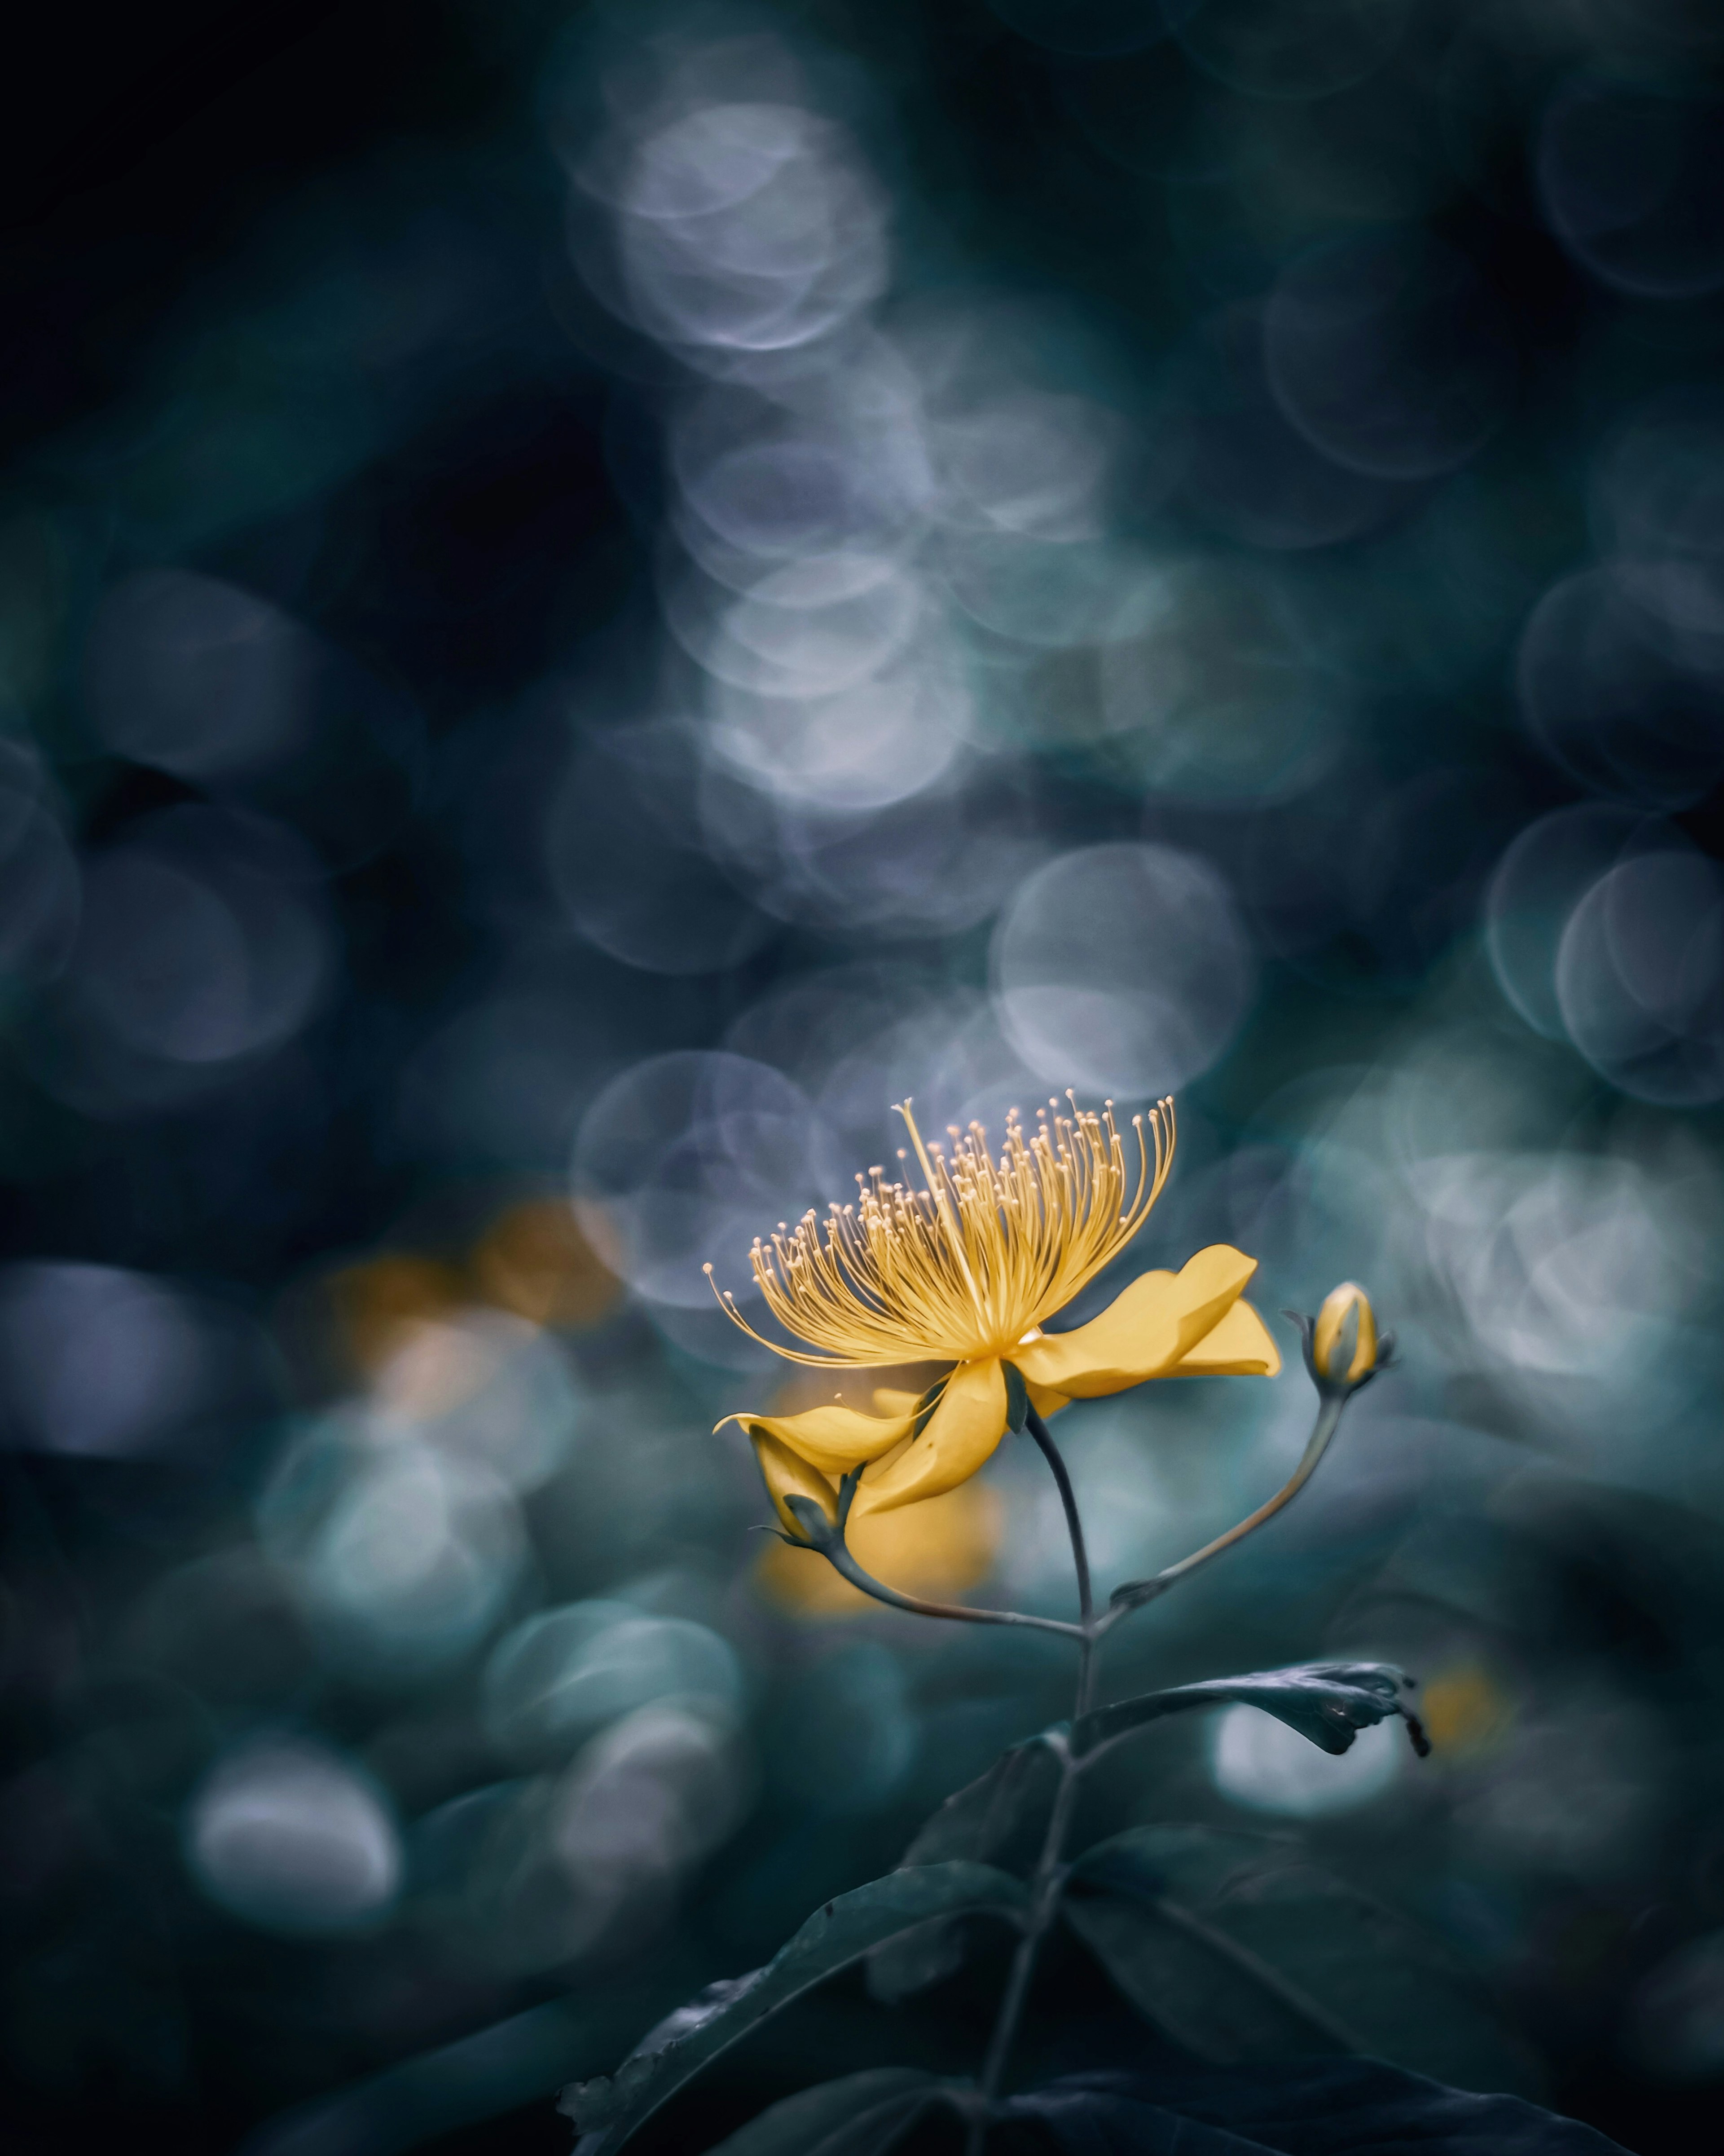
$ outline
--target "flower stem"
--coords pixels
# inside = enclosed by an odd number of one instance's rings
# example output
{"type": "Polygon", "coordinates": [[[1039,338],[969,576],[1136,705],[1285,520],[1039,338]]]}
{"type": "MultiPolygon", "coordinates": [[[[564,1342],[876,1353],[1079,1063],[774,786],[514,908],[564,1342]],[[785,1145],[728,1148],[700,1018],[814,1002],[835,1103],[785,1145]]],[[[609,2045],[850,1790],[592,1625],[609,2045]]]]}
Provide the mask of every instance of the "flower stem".
{"type": "Polygon", "coordinates": [[[1016,1948],[978,2085],[981,2104],[971,2123],[967,2156],[977,2156],[986,2138],[988,2114],[997,2102],[1044,1939],[1057,1913],[1064,1880],[1063,1849],[1080,1787],[1078,1765],[1068,1749],[1061,1753],[1061,1774],[1030,1891],[1029,1906],[1023,1931],[1016,1948]]]}
{"type": "MultiPolygon", "coordinates": [[[[820,1550],[841,1576],[865,1594],[888,1605],[925,1616],[969,1623],[1001,1625],[1044,1630],[1080,1640],[1085,1654],[1090,1645],[1083,1626],[1018,1611],[1003,1611],[939,1603],[904,1594],[874,1578],[860,1567],[839,1535],[820,1550]]],[[[818,1546],[808,1543],[797,1546],[813,1548],[818,1546]]]]}
{"type": "MultiPolygon", "coordinates": [[[[1030,1890],[1029,1912],[1014,1954],[979,2082],[980,2106],[970,2122],[967,2156],[979,2156],[985,2140],[988,2112],[998,2099],[1044,1940],[1056,1916],[1063,1883],[1065,1845],[1079,1791],[1080,1767],[1068,1745],[1060,1751],[1060,1777],[1030,1890]]],[[[1040,1414],[1031,1407],[1024,1424],[1049,1464],[1061,1498],[1071,1545],[1080,1608],[1080,1659],[1073,1715],[1074,1723],[1089,1710],[1093,1691],[1095,1653],[1099,1630],[1094,1613],[1092,1585],[1081,1519],[1068,1469],[1040,1414]]]]}
{"type": "Polygon", "coordinates": [[[1045,1458],[1054,1479],[1065,1515],[1075,1573],[1082,1638],[1074,1719],[1088,1712],[1093,1687],[1094,1639],[1092,1585],[1082,1524],[1068,1469],[1039,1413],[1032,1406],[1028,1410],[1025,1427],[1045,1458]]]}
{"type": "Polygon", "coordinates": [[[1281,1489],[1246,1517],[1194,1553],[1148,1578],[1116,1591],[1113,1606],[1097,1621],[1094,1630],[1100,1637],[1137,1608],[1158,1597],[1206,1563],[1260,1527],[1290,1502],[1312,1476],[1336,1434],[1348,1395],[1342,1392],[1322,1398],[1310,1439],[1296,1469],[1281,1489]]]}

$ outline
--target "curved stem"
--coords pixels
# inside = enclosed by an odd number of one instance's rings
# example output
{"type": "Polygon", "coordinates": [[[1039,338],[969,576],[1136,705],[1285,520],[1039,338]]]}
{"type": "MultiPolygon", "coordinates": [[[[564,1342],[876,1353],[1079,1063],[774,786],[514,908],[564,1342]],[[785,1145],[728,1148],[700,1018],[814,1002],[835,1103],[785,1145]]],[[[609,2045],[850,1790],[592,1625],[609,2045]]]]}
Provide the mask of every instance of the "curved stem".
{"type": "Polygon", "coordinates": [[[1119,1590],[1114,1605],[1095,1625],[1096,1637],[1104,1635],[1133,1609],[1158,1597],[1193,1572],[1261,1526],[1290,1502],[1312,1476],[1337,1430],[1347,1395],[1337,1394],[1323,1398],[1307,1445],[1296,1471],[1280,1491],[1242,1521],[1190,1555],[1143,1581],[1119,1590]]]}
{"type": "MultiPolygon", "coordinates": [[[[939,1603],[904,1594],[875,1578],[859,1566],[840,1537],[836,1536],[819,1551],[843,1577],[865,1594],[888,1605],[921,1615],[962,1622],[1001,1625],[1044,1630],[1080,1640],[1087,1650],[1088,1642],[1083,1626],[1016,1611],[1002,1611],[939,1603]]],[[[811,1548],[819,1548],[812,1543],[793,1546],[811,1548]]]]}
{"type": "Polygon", "coordinates": [[[1083,1528],[1070,1477],[1062,1455],[1039,1412],[1032,1406],[1027,1411],[1025,1427],[1044,1455],[1054,1478],[1064,1510],[1072,1551],[1079,1602],[1081,1643],[1074,1720],[1088,1711],[1093,1690],[1095,1639],[1092,1586],[1083,1528]]]}

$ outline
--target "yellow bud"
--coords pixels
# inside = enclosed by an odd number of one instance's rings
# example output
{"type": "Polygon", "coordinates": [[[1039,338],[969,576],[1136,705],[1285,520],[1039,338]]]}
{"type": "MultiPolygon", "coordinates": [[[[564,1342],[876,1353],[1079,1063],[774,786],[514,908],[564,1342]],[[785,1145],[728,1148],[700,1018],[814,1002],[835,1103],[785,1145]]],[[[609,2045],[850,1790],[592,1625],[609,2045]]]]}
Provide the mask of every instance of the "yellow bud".
{"type": "Polygon", "coordinates": [[[837,1520],[837,1500],[834,1486],[827,1476],[805,1461],[773,1434],[744,1419],[766,1486],[782,1527],[798,1540],[803,1539],[805,1531],[783,1501],[791,1495],[809,1498],[819,1504],[829,1522],[837,1520]]]}
{"type": "Polygon", "coordinates": [[[1362,1288],[1354,1282],[1343,1282],[1326,1296],[1316,1321],[1311,1345],[1312,1363],[1321,1378],[1356,1384],[1375,1368],[1378,1353],[1378,1332],[1370,1302],[1362,1288]]]}

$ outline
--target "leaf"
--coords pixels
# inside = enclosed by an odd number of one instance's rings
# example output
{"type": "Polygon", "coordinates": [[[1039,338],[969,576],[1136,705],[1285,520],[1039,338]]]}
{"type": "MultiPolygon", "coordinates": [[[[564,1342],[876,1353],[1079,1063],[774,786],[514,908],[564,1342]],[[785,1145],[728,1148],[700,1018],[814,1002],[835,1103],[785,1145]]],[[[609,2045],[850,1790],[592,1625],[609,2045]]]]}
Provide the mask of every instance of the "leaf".
{"type": "Polygon", "coordinates": [[[1068,2156],[1091,2156],[1101,2148],[1124,2156],[1376,2156],[1416,2148],[1421,2156],[1624,2156],[1624,2152],[1591,2128],[1548,2112],[1512,2096],[1472,2094],[1372,2060],[1329,2059],[1223,2071],[1182,2063],[1149,2072],[1096,2072],[1070,2076],[1007,2101],[1008,2114],[1039,2122],[1068,2156]]]}
{"type": "Polygon", "coordinates": [[[1412,1683],[1398,1668],[1387,1664],[1343,1663],[1306,1665],[1204,1681],[1137,1697],[1083,1717],[1072,1731],[1073,1751],[1081,1758],[1101,1745],[1170,1714],[1223,1702],[1245,1703],[1267,1712],[1331,1753],[1342,1754],[1352,1746],[1358,1730],[1398,1715],[1406,1721],[1414,1750],[1423,1758],[1430,1750],[1422,1727],[1399,1696],[1412,1683]]]}
{"type": "Polygon", "coordinates": [[[649,2007],[630,1986],[538,2005],[480,2030],[398,2061],[359,2083],[300,2105],[255,2128],[245,2143],[249,2156],[393,2156],[549,2097],[572,2071],[591,2070],[614,2053],[649,2007]]]}
{"type": "Polygon", "coordinates": [[[869,1954],[865,1984],[870,1996],[880,2004],[894,2005],[955,1974],[966,1958],[968,1946],[962,1918],[941,1917],[919,1925],[869,1954]]]}
{"type": "Polygon", "coordinates": [[[692,2077],[773,2012],[886,1940],[936,1917],[986,1912],[1015,1918],[1028,1900],[1022,1885],[1003,1871],[977,1863],[949,1862],[901,1869],[825,1904],[764,1969],[711,1988],[654,2030],[613,2078],[572,2085],[558,2102],[581,2133],[576,2156],[606,2156],[692,2077]]]}
{"type": "Polygon", "coordinates": [[[906,1849],[901,1865],[910,1866],[963,1858],[989,1864],[1026,1879],[1037,1866],[1060,1774],[1060,1748],[1065,1742],[1065,1725],[1058,1725],[1002,1753],[983,1774],[948,1797],[923,1824],[906,1849]]]}
{"type": "MultiPolygon", "coordinates": [[[[983,1775],[950,1797],[922,1825],[905,1853],[906,1866],[961,1860],[988,1864],[1026,1878],[1039,1857],[1060,1774],[1057,1755],[1045,1738],[1038,1738],[1004,1753],[983,1775]]],[[[954,1973],[964,1959],[966,1943],[964,1920],[942,1917],[879,1948],[869,1956],[867,1982],[870,1995],[887,2005],[896,2003],[954,1973]]]]}
{"type": "Polygon", "coordinates": [[[1068,1900],[1063,1913],[1131,2004],[1170,2036],[1202,2057],[1217,2060],[1268,2059],[1357,2050],[1348,2033],[1334,2030],[1315,2005],[1226,1936],[1168,1900],[1147,1905],[1106,1894],[1068,1900]]]}
{"type": "Polygon", "coordinates": [[[857,2073],[810,2088],[774,2104],[711,2151],[709,2156],[884,2156],[933,2100],[942,2085],[936,2077],[919,2069],[885,2066],[857,2073]]]}
{"type": "Polygon", "coordinates": [[[1091,1848],[1074,1868],[1067,1917],[1132,2004],[1177,2041],[1208,2059],[1230,2062],[1319,2052],[1368,2052],[1444,2079],[1490,2087],[1526,2087],[1527,2067],[1480,1988],[1437,1942],[1398,1914],[1306,1861],[1296,1842],[1199,1826],[1139,1828],[1091,1848]]]}

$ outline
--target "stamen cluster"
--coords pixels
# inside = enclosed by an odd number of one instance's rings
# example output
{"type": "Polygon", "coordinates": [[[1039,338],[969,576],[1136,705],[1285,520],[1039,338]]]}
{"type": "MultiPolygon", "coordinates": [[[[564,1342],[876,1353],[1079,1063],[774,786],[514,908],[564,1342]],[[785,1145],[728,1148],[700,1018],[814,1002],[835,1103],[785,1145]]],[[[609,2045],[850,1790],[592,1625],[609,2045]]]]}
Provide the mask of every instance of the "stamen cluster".
{"type": "MultiPolygon", "coordinates": [[[[1003,1151],[993,1157],[983,1125],[949,1128],[950,1150],[925,1146],[906,1101],[900,1107],[925,1185],[887,1181],[880,1166],[858,1178],[858,1201],[831,1207],[824,1223],[813,1210],[752,1248],[751,1269],[768,1308],[786,1329],[820,1352],[808,1355],[766,1342],[800,1363],[855,1367],[1004,1355],[1072,1299],[1128,1244],[1159,1195],[1171,1165],[1175,1136],[1171,1099],[1131,1119],[1138,1151],[1134,1183],[1110,1102],[1098,1116],[1070,1100],[1069,1116],[1052,1100],[1028,1136],[1015,1110],[1008,1115],[1003,1151]]],[[[728,1292],[719,1298],[733,1320],[752,1334],[728,1292]]]]}

